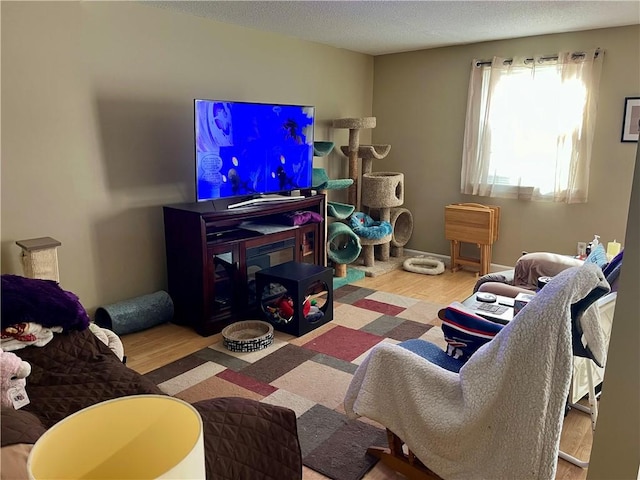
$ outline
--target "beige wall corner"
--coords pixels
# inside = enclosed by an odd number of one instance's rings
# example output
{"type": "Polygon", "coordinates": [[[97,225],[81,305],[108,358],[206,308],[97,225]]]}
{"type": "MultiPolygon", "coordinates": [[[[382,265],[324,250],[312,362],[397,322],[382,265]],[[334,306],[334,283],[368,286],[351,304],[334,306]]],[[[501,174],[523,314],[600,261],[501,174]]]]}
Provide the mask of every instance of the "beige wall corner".
{"type": "Polygon", "coordinates": [[[632,480],[638,478],[640,463],[640,301],[638,294],[640,287],[640,149],[637,150],[625,244],[624,261],[620,276],[620,281],[609,348],[608,360],[603,385],[598,421],[596,427],[587,478],[591,480],[632,480]]]}

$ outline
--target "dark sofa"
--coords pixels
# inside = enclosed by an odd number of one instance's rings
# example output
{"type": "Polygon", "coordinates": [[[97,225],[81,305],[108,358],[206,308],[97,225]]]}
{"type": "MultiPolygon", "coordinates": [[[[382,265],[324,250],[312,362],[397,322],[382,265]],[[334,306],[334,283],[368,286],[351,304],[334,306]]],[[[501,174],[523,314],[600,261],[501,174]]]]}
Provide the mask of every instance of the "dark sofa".
{"type": "MultiPolygon", "coordinates": [[[[26,478],[26,457],[31,445],[49,428],[61,420],[79,410],[99,402],[123,396],[139,394],[164,394],[153,382],[122,364],[109,348],[94,336],[89,329],[57,333],[50,342],[42,347],[29,346],[14,352],[33,366],[26,388],[31,403],[19,410],[3,407],[1,420],[2,460],[2,478],[26,478]]],[[[224,397],[201,401],[194,404],[203,419],[207,479],[302,479],[302,459],[297,435],[296,416],[292,410],[247,399],[224,397]]]]}

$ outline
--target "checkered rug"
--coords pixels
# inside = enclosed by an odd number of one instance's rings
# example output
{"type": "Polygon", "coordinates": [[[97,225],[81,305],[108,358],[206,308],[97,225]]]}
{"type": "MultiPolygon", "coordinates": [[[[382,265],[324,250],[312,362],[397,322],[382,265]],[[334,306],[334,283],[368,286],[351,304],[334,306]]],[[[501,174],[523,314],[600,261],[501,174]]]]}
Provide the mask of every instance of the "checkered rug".
{"type": "Polygon", "coordinates": [[[165,392],[189,402],[223,396],[239,396],[290,408],[296,411],[303,463],[308,467],[336,480],[359,480],[378,460],[366,454],[366,448],[372,445],[386,445],[386,434],[382,426],[368,419],[349,420],[344,413],[343,398],[354,372],[372,347],[381,342],[397,343],[412,338],[423,338],[444,346],[444,341],[437,313],[441,305],[346,284],[334,291],[334,320],[301,337],[276,332],[274,343],[264,350],[247,353],[230,352],[220,342],[147,374],[165,392]]]}

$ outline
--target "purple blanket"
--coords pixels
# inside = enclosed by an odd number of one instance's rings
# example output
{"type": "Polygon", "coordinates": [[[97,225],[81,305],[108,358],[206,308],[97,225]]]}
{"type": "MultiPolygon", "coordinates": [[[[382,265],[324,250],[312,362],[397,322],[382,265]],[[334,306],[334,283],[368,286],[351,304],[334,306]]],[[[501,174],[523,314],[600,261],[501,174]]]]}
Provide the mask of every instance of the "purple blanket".
{"type": "Polygon", "coordinates": [[[3,274],[1,278],[1,327],[3,328],[23,322],[33,322],[48,328],[53,327],[61,327],[65,330],[82,330],[88,327],[90,320],[86,311],[75,294],[64,290],[54,281],[50,280],[32,279],[15,275],[3,274]]]}

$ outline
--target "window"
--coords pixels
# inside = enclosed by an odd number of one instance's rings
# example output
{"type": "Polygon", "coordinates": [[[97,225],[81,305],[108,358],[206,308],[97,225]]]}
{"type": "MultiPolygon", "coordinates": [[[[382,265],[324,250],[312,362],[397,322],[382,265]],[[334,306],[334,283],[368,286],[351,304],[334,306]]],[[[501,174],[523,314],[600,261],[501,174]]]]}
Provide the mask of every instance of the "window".
{"type": "Polygon", "coordinates": [[[561,53],[557,56],[507,60],[495,57],[491,63],[474,61],[471,74],[465,131],[461,187],[462,193],[494,197],[560,201],[571,203],[587,202],[588,177],[602,55],[593,51],[579,54],[561,53]]]}

